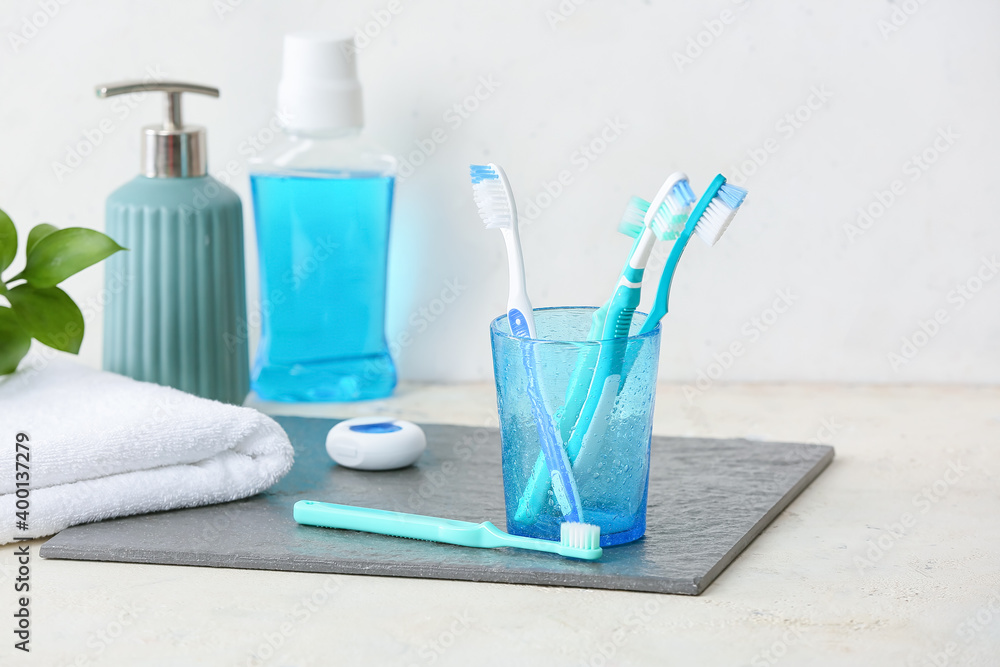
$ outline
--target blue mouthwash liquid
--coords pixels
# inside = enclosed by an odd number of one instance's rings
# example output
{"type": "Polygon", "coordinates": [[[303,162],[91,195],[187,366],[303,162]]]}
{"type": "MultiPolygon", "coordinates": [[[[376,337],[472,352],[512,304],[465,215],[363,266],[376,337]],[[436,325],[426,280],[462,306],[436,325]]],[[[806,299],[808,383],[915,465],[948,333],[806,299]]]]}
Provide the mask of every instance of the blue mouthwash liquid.
{"type": "Polygon", "coordinates": [[[309,172],[309,176],[268,173],[251,175],[251,179],[260,266],[261,337],[252,374],[252,387],[262,399],[284,401],[349,401],[384,397],[390,395],[396,383],[396,372],[385,341],[384,326],[388,240],[394,179],[382,175],[336,172],[309,172]]]}

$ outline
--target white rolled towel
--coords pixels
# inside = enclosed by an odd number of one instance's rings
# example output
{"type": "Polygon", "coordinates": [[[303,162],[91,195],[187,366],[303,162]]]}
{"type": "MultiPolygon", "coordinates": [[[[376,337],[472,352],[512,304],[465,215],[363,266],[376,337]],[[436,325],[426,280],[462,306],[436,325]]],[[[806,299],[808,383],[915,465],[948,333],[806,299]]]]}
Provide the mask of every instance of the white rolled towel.
{"type": "Polygon", "coordinates": [[[164,387],[92,369],[60,357],[48,359],[35,355],[25,359],[17,372],[0,380],[0,545],[19,537],[46,537],[72,525],[115,517],[231,501],[261,492],[280,480],[293,466],[293,449],[286,434],[274,420],[253,409],[223,404],[164,387]],[[29,481],[27,531],[18,529],[17,481],[29,481]],[[27,434],[26,448],[17,449],[17,433],[27,434]]]}

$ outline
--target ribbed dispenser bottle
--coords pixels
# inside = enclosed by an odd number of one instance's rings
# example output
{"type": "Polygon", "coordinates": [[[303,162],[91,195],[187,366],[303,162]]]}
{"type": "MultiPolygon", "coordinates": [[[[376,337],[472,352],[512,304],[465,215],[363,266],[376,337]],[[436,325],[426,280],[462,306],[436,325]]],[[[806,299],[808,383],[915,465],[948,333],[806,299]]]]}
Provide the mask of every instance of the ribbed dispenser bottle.
{"type": "Polygon", "coordinates": [[[115,254],[105,264],[107,302],[105,306],[103,368],[141,380],[169,386],[200,396],[234,404],[242,403],[249,389],[249,361],[247,344],[242,205],[237,194],[207,174],[205,128],[182,123],[181,93],[195,93],[218,97],[219,89],[181,82],[125,83],[98,87],[99,98],[155,90],[166,94],[164,124],[143,127],[141,174],[109,195],[106,208],[106,232],[131,252],[115,254]]]}

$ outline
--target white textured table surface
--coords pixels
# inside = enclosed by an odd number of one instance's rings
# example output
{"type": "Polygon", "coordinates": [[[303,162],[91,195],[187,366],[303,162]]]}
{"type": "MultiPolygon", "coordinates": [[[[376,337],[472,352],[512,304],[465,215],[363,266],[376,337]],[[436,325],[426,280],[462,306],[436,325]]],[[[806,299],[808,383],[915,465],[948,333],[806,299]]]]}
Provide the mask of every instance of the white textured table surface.
{"type": "MultiPolygon", "coordinates": [[[[0,631],[0,664],[69,665],[275,665],[466,665],[475,664],[640,665],[995,665],[1000,664],[1000,388],[756,385],[711,387],[690,406],[677,386],[660,387],[654,432],[665,435],[740,436],[791,441],[817,441],[836,445],[837,460],[699,597],[408,579],[44,560],[36,558],[40,541],[32,542],[31,587],[32,637],[30,657],[12,648],[16,566],[13,546],[0,548],[0,631]]],[[[492,385],[403,386],[393,399],[357,405],[292,406],[256,403],[271,413],[342,417],[379,412],[418,421],[494,426],[496,417],[492,385]]]]}

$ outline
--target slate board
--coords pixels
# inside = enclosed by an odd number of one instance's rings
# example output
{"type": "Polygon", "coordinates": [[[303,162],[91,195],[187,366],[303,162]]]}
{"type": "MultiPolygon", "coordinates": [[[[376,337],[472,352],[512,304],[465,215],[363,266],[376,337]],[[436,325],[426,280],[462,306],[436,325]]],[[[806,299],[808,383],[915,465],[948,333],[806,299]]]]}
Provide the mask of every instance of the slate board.
{"type": "Polygon", "coordinates": [[[48,558],[393,576],[596,588],[699,595],[739,554],[834,458],[832,446],[710,439],[653,437],[646,537],[631,544],[607,548],[599,562],[581,562],[547,554],[511,549],[477,549],[299,525],[292,518],[292,504],[301,498],[324,501],[505,525],[498,430],[444,425],[424,425],[429,447],[414,468],[385,472],[361,472],[335,466],[324,451],[325,435],[337,420],[277,417],[295,446],[296,458],[292,471],[269,491],[242,501],[103,521],[66,529],[41,546],[40,556],[48,558]]]}

